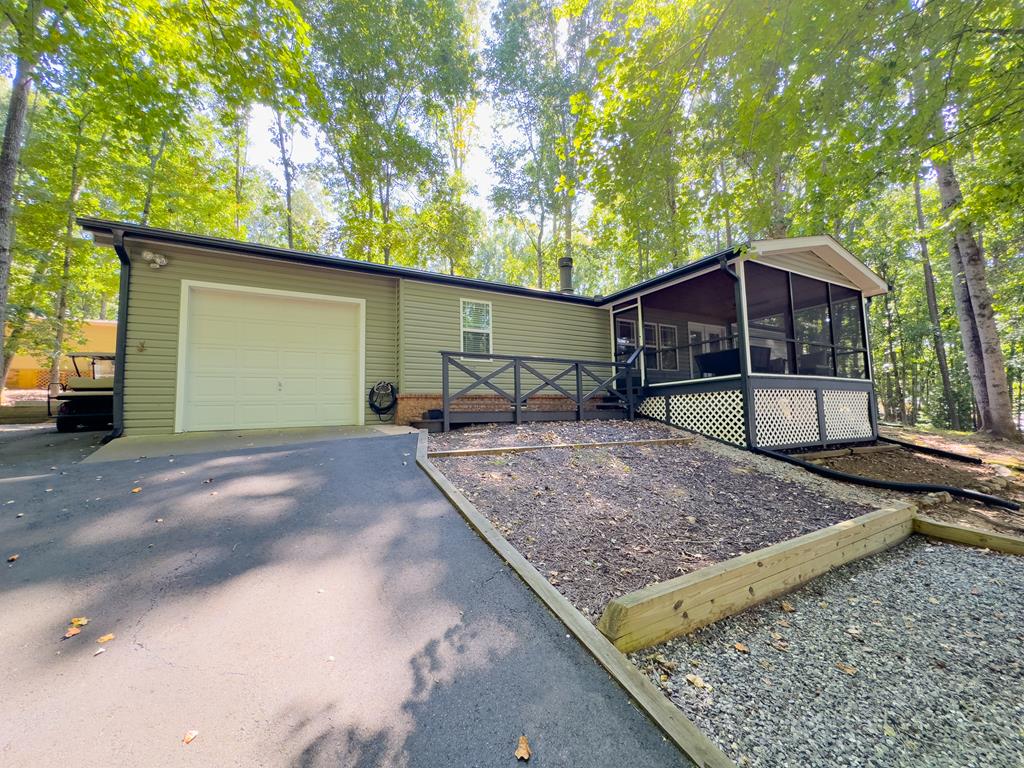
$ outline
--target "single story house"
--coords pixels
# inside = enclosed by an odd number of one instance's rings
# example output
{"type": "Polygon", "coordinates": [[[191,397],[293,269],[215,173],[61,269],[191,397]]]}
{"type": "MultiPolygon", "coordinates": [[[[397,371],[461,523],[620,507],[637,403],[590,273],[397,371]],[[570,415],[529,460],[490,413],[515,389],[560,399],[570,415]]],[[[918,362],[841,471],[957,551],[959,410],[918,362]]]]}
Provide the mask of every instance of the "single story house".
{"type": "Polygon", "coordinates": [[[587,297],[571,292],[571,260],[562,260],[562,290],[553,292],[85,217],[78,222],[99,244],[114,247],[122,264],[115,391],[115,434],[154,434],[206,430],[361,424],[384,418],[403,424],[442,414],[445,422],[620,416],[627,391],[630,410],[735,444],[784,447],[873,440],[877,432],[865,299],[887,292],[886,284],[830,236],[755,241],[703,258],[606,297],[587,297]],[[397,407],[382,417],[369,408],[368,390],[381,380],[397,388],[397,407]]]}

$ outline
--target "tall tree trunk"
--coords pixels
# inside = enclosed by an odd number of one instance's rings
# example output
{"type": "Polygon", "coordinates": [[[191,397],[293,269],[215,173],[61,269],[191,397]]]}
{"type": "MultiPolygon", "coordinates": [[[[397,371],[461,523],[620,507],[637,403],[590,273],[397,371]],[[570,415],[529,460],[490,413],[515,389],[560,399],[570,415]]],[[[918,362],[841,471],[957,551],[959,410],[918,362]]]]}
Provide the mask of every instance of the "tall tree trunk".
{"type": "Polygon", "coordinates": [[[155,151],[147,151],[149,163],[144,200],[140,221],[142,225],[148,224],[150,219],[153,197],[155,188],[157,168],[164,154],[168,138],[168,132],[165,128],[161,133],[160,139],[157,147],[155,151]]]}
{"type": "Polygon", "coordinates": [[[29,284],[29,288],[26,302],[15,310],[8,320],[7,326],[9,333],[3,353],[1,382],[5,382],[9,374],[14,357],[17,353],[21,341],[29,327],[29,323],[38,290],[45,278],[50,254],[46,254],[37,260],[29,284]]]}
{"type": "Polygon", "coordinates": [[[285,188],[286,214],[286,226],[287,244],[289,249],[294,248],[293,230],[292,186],[293,181],[291,157],[288,149],[281,111],[275,111],[276,124],[277,130],[275,136],[280,155],[283,172],[285,188]]]}
{"type": "Polygon", "coordinates": [[[953,231],[960,259],[965,284],[972,303],[987,391],[989,414],[988,430],[997,436],[1005,438],[1018,438],[1019,433],[1013,420],[1009,388],[1003,353],[990,290],[988,285],[984,260],[970,224],[960,220],[957,214],[962,202],[962,193],[951,161],[936,164],[938,183],[944,212],[953,225],[953,231]]]}
{"type": "Polygon", "coordinates": [[[545,209],[541,206],[538,222],[538,230],[536,240],[537,274],[537,285],[538,289],[543,290],[544,286],[544,251],[543,242],[546,220],[545,209]]]}
{"type": "Polygon", "coordinates": [[[899,355],[896,351],[894,341],[895,331],[891,294],[887,292],[884,296],[884,314],[886,322],[886,336],[887,352],[892,370],[891,376],[893,384],[892,400],[893,412],[889,415],[896,418],[901,424],[906,424],[907,420],[906,413],[906,402],[902,379],[903,374],[901,368],[899,355]]]}
{"type": "Polygon", "coordinates": [[[237,239],[241,233],[241,210],[243,195],[243,190],[245,155],[245,149],[247,142],[247,124],[246,115],[239,115],[235,138],[234,153],[234,178],[233,182],[234,200],[234,231],[237,239]]]}
{"type": "MultiPolygon", "coordinates": [[[[33,80],[34,64],[20,56],[16,62],[14,79],[12,83],[3,138],[0,148],[0,330],[6,318],[12,252],[13,232],[14,193],[29,100],[33,80]]],[[[0,331],[0,352],[4,344],[4,334],[0,331]]]]}
{"type": "Polygon", "coordinates": [[[56,309],[56,331],[51,355],[50,386],[60,382],[60,362],[63,354],[67,323],[68,303],[68,295],[70,288],[70,275],[73,252],[73,237],[75,222],[75,206],[79,198],[81,186],[80,168],[84,119],[79,122],[75,143],[75,149],[70,170],[70,184],[64,233],[64,253],[56,309]]]}
{"type": "Polygon", "coordinates": [[[949,254],[954,298],[965,356],[965,362],[972,388],[975,417],[975,427],[980,430],[988,429],[989,415],[988,392],[979,338],[971,298],[965,283],[961,255],[955,239],[950,237],[949,246],[949,254]]]}
{"type": "Polygon", "coordinates": [[[935,282],[925,230],[926,226],[923,209],[919,175],[915,175],[914,183],[915,203],[925,290],[935,352],[943,388],[943,395],[950,426],[955,430],[961,429],[958,409],[952,386],[936,293],[935,282]]]}

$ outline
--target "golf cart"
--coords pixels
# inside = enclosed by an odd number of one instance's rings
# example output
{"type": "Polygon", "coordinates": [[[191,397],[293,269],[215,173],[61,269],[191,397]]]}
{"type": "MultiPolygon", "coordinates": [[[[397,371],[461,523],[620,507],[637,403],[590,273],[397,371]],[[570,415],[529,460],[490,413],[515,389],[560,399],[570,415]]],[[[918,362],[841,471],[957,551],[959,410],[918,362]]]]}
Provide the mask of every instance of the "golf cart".
{"type": "Polygon", "coordinates": [[[73,352],[68,354],[74,367],[75,375],[68,377],[66,384],[51,384],[47,399],[48,415],[56,419],[57,432],[69,432],[81,429],[94,430],[107,429],[112,426],[113,414],[113,368],[115,357],[114,353],[73,352]]]}

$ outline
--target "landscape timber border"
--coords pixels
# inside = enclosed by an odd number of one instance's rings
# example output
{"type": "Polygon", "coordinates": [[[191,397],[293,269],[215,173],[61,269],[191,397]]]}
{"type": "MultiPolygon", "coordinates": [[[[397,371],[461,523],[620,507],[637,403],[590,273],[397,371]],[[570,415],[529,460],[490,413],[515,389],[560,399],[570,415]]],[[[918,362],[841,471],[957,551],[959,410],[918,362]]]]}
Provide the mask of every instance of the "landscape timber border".
{"type": "Polygon", "coordinates": [[[640,590],[615,598],[608,603],[597,625],[601,632],[621,651],[630,652],[646,648],[689,633],[765,601],[797,589],[812,579],[840,566],[892,547],[908,538],[914,531],[915,506],[906,502],[895,502],[886,507],[780,543],[715,564],[667,581],[652,584],[640,590]]]}
{"type": "Polygon", "coordinates": [[[690,444],[696,439],[692,436],[681,437],[610,441],[603,441],[584,443],[565,443],[499,447],[428,451],[427,457],[431,459],[438,458],[452,458],[485,455],[497,455],[509,453],[516,453],[550,449],[583,449],[628,446],[649,446],[690,444]]]}
{"type": "Polygon", "coordinates": [[[428,456],[426,431],[420,431],[418,438],[416,462],[473,529],[515,572],[626,692],[642,712],[646,714],[676,746],[700,768],[736,768],[735,763],[673,703],[558,591],[554,588],[532,564],[502,536],[490,522],[432,463],[428,456]]]}

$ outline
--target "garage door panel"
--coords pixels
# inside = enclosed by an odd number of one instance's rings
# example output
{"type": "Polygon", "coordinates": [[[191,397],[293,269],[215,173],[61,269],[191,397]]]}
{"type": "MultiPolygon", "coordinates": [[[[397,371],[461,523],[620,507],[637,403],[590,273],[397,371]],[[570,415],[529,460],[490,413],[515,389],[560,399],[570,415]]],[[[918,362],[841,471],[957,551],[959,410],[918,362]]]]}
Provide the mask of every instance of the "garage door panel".
{"type": "Polygon", "coordinates": [[[218,403],[212,404],[194,403],[190,415],[195,422],[203,424],[203,429],[230,429],[234,427],[237,420],[235,408],[229,404],[218,403]]]}
{"type": "Polygon", "coordinates": [[[311,401],[315,399],[318,394],[317,377],[290,377],[282,381],[282,391],[286,397],[290,400],[302,399],[311,401]]]}
{"type": "Polygon", "coordinates": [[[247,376],[238,376],[236,380],[236,391],[239,397],[251,397],[262,398],[274,401],[281,393],[279,386],[279,379],[275,376],[259,376],[249,375],[247,376]]]}
{"type": "Polygon", "coordinates": [[[186,323],[182,400],[180,429],[188,430],[358,424],[362,413],[359,370],[362,341],[359,334],[361,307],[354,303],[196,287],[191,288],[186,323]]]}
{"type": "Polygon", "coordinates": [[[196,402],[213,399],[228,400],[234,395],[237,385],[236,377],[232,375],[221,376],[204,374],[195,377],[192,394],[196,402]]]}
{"type": "Polygon", "coordinates": [[[308,351],[284,350],[281,354],[282,364],[289,369],[293,368],[310,370],[317,369],[318,363],[318,356],[316,352],[312,350],[308,351]]]}
{"type": "Polygon", "coordinates": [[[233,371],[238,364],[238,350],[225,346],[216,346],[206,344],[193,346],[192,355],[194,370],[214,370],[221,369],[233,371]]]}
{"type": "Polygon", "coordinates": [[[267,370],[276,371],[278,367],[281,355],[279,350],[272,348],[262,348],[248,347],[239,350],[238,355],[238,364],[245,370],[258,370],[262,369],[267,370]]]}

